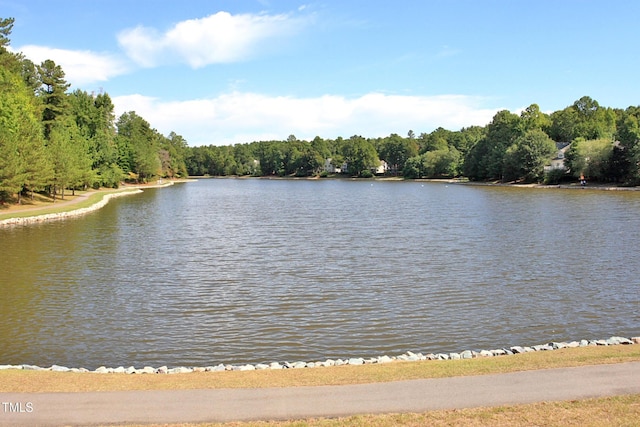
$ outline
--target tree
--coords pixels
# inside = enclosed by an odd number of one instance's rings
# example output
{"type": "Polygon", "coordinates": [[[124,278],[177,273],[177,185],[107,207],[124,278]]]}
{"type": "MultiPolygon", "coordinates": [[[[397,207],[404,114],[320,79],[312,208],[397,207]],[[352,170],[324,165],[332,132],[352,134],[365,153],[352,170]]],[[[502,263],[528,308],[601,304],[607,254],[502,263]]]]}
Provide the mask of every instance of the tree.
{"type": "Polygon", "coordinates": [[[24,190],[32,190],[41,188],[47,185],[52,173],[48,160],[45,154],[45,148],[36,100],[21,78],[19,73],[0,67],[0,187],[5,199],[15,193],[19,195],[24,190]]]}
{"type": "Polygon", "coordinates": [[[0,20],[0,49],[6,49],[10,43],[9,35],[11,34],[12,30],[15,20],[14,18],[5,18],[0,20]]]}
{"type": "Polygon", "coordinates": [[[371,172],[371,170],[376,168],[379,164],[378,154],[372,144],[361,136],[354,135],[344,142],[342,154],[348,167],[348,173],[353,176],[361,176],[364,174],[368,174],[365,171],[371,172]]]}
{"type": "Polygon", "coordinates": [[[75,122],[70,119],[63,121],[59,120],[52,125],[48,146],[48,148],[52,161],[54,172],[54,183],[53,190],[54,200],[58,190],[60,190],[62,199],[64,199],[65,189],[75,190],[77,188],[84,188],[93,184],[96,175],[91,167],[91,159],[87,151],[86,140],[82,136],[75,122]]]}
{"type": "Polygon", "coordinates": [[[603,181],[607,180],[607,172],[610,168],[609,163],[611,159],[613,151],[613,144],[609,139],[587,140],[578,137],[571,145],[565,156],[565,163],[574,177],[585,176],[588,180],[603,181]]]}
{"type": "Polygon", "coordinates": [[[637,182],[640,178],[640,127],[638,119],[635,115],[631,114],[628,109],[623,115],[617,128],[617,136],[620,143],[620,161],[619,168],[622,169],[621,176],[630,182],[637,182]]]}
{"type": "Polygon", "coordinates": [[[160,146],[160,142],[157,131],[151,129],[148,122],[132,111],[127,113],[122,114],[118,120],[117,125],[118,132],[117,137],[117,143],[119,155],[119,159],[118,164],[123,171],[133,173],[137,182],[146,182],[147,179],[157,174],[161,169],[160,159],[158,155],[160,146]]]}
{"type": "Polygon", "coordinates": [[[410,138],[403,138],[396,134],[392,134],[388,137],[383,139],[378,151],[381,159],[385,160],[388,164],[392,172],[396,174],[404,168],[405,163],[408,159],[417,155],[418,153],[418,147],[414,139],[410,138]]]}
{"type": "Polygon", "coordinates": [[[542,130],[546,132],[552,124],[550,117],[546,114],[542,112],[537,104],[532,104],[520,113],[521,123],[523,131],[526,132],[530,130],[542,130]]]}
{"type": "Polygon", "coordinates": [[[522,133],[521,118],[518,116],[506,110],[502,110],[495,115],[492,121],[487,127],[487,131],[486,136],[482,139],[470,150],[465,159],[464,172],[471,180],[503,179],[504,157],[507,150],[522,133]]]}
{"type": "Polygon", "coordinates": [[[555,143],[550,139],[546,133],[539,129],[533,129],[516,139],[513,145],[508,148],[504,157],[503,175],[505,180],[509,181],[522,179],[526,182],[541,182],[544,177],[544,166],[548,163],[552,156],[556,151],[555,143]]]}
{"type": "Polygon", "coordinates": [[[52,127],[55,121],[66,114],[68,105],[66,91],[70,85],[64,80],[65,74],[61,67],[51,60],[46,60],[38,67],[38,71],[42,85],[39,91],[39,94],[42,101],[43,107],[42,117],[44,126],[44,134],[46,139],[49,139],[52,127]]]}

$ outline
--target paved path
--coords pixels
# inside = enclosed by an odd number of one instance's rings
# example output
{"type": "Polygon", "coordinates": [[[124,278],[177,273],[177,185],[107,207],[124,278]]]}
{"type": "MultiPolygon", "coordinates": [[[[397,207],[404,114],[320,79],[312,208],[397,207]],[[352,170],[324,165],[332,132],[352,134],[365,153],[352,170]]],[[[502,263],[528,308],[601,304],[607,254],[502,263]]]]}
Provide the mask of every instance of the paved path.
{"type": "Polygon", "coordinates": [[[68,426],[98,424],[215,422],[345,416],[364,413],[421,412],[432,410],[491,406],[589,398],[594,397],[640,393],[640,362],[532,371],[493,375],[432,379],[358,385],[255,389],[245,389],[58,393],[0,393],[0,426],[68,426]]]}

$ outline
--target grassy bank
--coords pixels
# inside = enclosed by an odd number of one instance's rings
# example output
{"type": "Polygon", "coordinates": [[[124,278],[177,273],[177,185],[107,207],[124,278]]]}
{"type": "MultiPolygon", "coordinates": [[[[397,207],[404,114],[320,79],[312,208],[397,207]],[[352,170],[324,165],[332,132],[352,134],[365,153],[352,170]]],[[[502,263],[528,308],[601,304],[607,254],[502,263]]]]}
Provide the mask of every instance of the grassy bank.
{"type": "Polygon", "coordinates": [[[50,392],[148,390],[284,387],[356,384],[405,380],[512,372],[528,370],[640,361],[640,345],[618,345],[580,348],[528,353],[499,357],[449,361],[395,362],[385,364],[278,370],[207,372],[198,372],[183,374],[142,374],[134,375],[15,370],[0,370],[0,392],[50,392]]]}
{"type": "MultiPolygon", "coordinates": [[[[237,372],[211,372],[179,374],[144,374],[138,375],[54,372],[44,371],[7,370],[0,371],[0,392],[60,392],[183,389],[240,388],[311,386],[349,384],[513,372],[528,370],[640,361],[640,345],[618,345],[555,350],[500,357],[450,361],[398,362],[376,365],[237,372]]],[[[440,410],[417,414],[362,415],[332,419],[317,419],[271,422],[180,424],[166,424],[165,427],[225,426],[259,427],[270,426],[288,427],[299,426],[329,427],[346,426],[375,426],[379,427],[404,426],[483,426],[502,427],[538,425],[553,426],[640,426],[640,394],[573,401],[541,403],[457,410],[440,410]]]]}
{"type": "Polygon", "coordinates": [[[78,191],[74,196],[66,195],[64,199],[58,199],[54,202],[51,198],[38,195],[33,201],[25,199],[21,205],[14,205],[6,206],[0,210],[0,221],[12,218],[22,218],[50,214],[57,214],[90,207],[100,202],[107,194],[130,191],[133,190],[128,189],[108,189],[84,192],[78,191]]]}

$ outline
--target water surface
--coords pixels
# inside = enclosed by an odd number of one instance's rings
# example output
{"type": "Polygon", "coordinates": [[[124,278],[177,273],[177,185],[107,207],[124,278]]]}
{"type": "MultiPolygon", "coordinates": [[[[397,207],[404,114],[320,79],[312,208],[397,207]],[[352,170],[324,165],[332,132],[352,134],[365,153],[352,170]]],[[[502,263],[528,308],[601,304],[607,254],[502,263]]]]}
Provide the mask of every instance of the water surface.
{"type": "Polygon", "coordinates": [[[640,261],[636,253],[640,243],[640,193],[549,189],[543,190],[467,186],[438,183],[320,180],[211,179],[146,191],[140,195],[112,200],[104,209],[76,219],[31,226],[0,229],[0,272],[0,363],[75,366],[203,366],[221,363],[251,363],[402,354],[406,351],[442,352],[538,344],[551,341],[640,335],[640,261]]]}

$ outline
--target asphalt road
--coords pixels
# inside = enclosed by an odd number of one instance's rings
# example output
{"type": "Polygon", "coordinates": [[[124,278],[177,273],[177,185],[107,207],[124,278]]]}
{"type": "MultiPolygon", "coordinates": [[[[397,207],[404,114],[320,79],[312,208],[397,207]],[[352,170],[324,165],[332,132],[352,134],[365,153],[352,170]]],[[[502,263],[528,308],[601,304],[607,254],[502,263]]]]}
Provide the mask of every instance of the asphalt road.
{"type": "Polygon", "coordinates": [[[315,417],[334,417],[358,414],[424,412],[431,410],[492,406],[590,398],[595,397],[640,393],[640,362],[532,371],[504,374],[431,379],[357,385],[283,388],[158,391],[91,392],[71,393],[0,393],[0,426],[83,426],[101,424],[215,422],[296,419],[315,417]]]}

